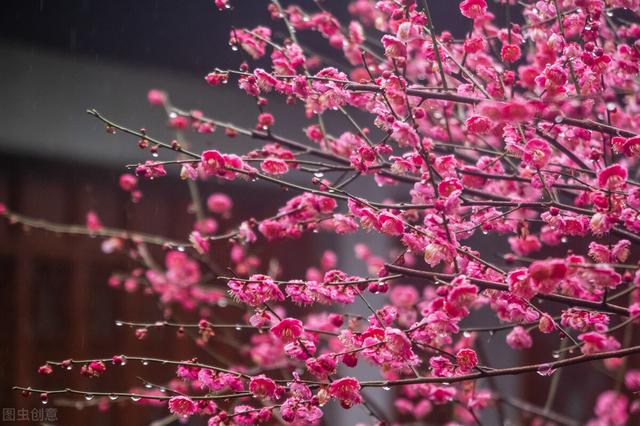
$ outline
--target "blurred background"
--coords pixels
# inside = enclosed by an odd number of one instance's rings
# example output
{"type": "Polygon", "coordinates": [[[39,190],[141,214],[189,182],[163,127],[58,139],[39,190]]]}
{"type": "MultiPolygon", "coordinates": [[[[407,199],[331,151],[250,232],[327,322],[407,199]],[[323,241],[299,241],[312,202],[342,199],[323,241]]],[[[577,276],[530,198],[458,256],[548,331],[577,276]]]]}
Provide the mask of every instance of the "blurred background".
{"type": "MultiPolygon", "coordinates": [[[[200,109],[210,116],[252,128],[257,115],[254,103],[233,87],[210,88],[202,78],[215,67],[236,69],[242,58],[228,47],[229,26],[248,27],[270,22],[266,0],[234,0],[235,12],[218,12],[211,0],[112,0],[105,2],[86,0],[4,0],[0,9],[0,200],[15,212],[67,224],[84,223],[87,210],[96,210],[105,225],[185,239],[195,218],[187,213],[191,200],[185,183],[170,178],[141,183],[144,198],[135,206],[118,186],[118,177],[126,170],[124,165],[147,159],[135,145],[135,140],[123,134],[107,135],[103,126],[84,111],[93,107],[116,122],[135,129],[145,127],[150,134],[165,142],[174,138],[163,109],[149,106],[146,97],[149,88],[167,90],[174,105],[184,109],[200,109]]],[[[179,359],[208,356],[187,337],[178,338],[172,330],[154,331],[141,343],[127,327],[115,327],[114,320],[153,321],[162,318],[154,299],[139,292],[127,294],[106,284],[113,271],[127,271],[132,265],[125,255],[104,256],[98,241],[88,238],[62,236],[0,222],[0,307],[3,323],[0,333],[0,407],[20,409],[42,408],[36,396],[27,399],[10,390],[11,385],[122,391],[141,384],[135,376],[167,381],[173,375],[173,369],[133,366],[126,372],[110,369],[101,380],[83,378],[77,371],[41,377],[35,371],[46,360],[111,356],[118,353],[179,359]]],[[[352,256],[355,242],[366,242],[376,255],[387,255],[387,243],[360,235],[338,239],[319,234],[256,249],[264,263],[277,257],[291,278],[303,276],[307,265],[318,265],[321,254],[329,248],[340,256],[339,268],[354,274],[366,274],[366,267],[352,256]]],[[[58,408],[56,424],[139,425],[167,415],[166,408],[133,406],[124,400],[102,414],[95,403],[78,411],[71,397],[58,397],[46,406],[58,408]]],[[[224,191],[234,199],[234,219],[220,225],[228,228],[248,217],[268,217],[293,195],[269,185],[249,190],[242,184],[201,183],[201,195],[224,191]]],[[[555,408],[579,419],[588,417],[602,376],[585,375],[579,367],[566,370],[565,382],[594,390],[589,401],[569,392],[560,393],[555,408]]],[[[502,378],[497,385],[502,392],[543,405],[549,379],[534,375],[521,378],[502,378]]],[[[301,108],[287,106],[275,97],[270,108],[277,118],[276,132],[302,141],[302,128],[308,125],[301,108]]],[[[550,352],[534,357],[505,349],[501,335],[482,344],[495,367],[547,358],[550,352]]],[[[457,2],[431,2],[436,26],[462,36],[468,24],[457,14],[457,2]]],[[[224,152],[247,152],[258,145],[244,137],[231,140],[216,133],[195,140],[200,150],[212,145],[224,152]]],[[[363,409],[337,410],[328,409],[326,423],[351,424],[369,419],[363,409]]],[[[329,59],[339,55],[320,38],[302,36],[304,43],[329,59]]],[[[389,413],[393,412],[393,392],[370,393],[380,407],[389,413]]],[[[381,199],[392,194],[373,185],[358,184],[358,193],[381,199]]],[[[325,1],[325,6],[347,23],[346,0],[325,1]]],[[[329,117],[331,133],[338,134],[349,129],[343,119],[329,117]]],[[[360,366],[359,375],[373,379],[374,371],[360,366]]],[[[474,247],[496,247],[496,241],[480,241],[474,247]]],[[[313,1],[298,1],[305,9],[314,10],[313,1]]],[[[490,425],[496,422],[493,411],[486,416],[490,425]]],[[[285,35],[276,31],[276,40],[285,35]]]]}

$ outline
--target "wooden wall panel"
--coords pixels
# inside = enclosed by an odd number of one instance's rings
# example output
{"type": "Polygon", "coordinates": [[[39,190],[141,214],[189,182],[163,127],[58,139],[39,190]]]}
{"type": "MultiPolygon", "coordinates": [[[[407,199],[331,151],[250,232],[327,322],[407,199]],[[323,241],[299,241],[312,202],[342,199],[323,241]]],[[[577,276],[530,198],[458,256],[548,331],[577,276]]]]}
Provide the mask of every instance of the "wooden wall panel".
{"type": "MultiPolygon", "coordinates": [[[[78,367],[69,372],[56,369],[52,376],[39,377],[36,368],[48,359],[87,358],[125,353],[133,355],[186,359],[196,356],[205,361],[213,359],[188,337],[177,337],[174,329],[151,330],[146,341],[138,341],[129,327],[115,327],[115,320],[152,321],[162,317],[153,298],[139,292],[124,295],[122,290],[111,289],[106,282],[113,271],[127,272],[133,264],[126,256],[102,254],[99,240],[58,235],[38,230],[27,230],[0,219],[0,303],[3,325],[0,335],[0,382],[4,388],[0,393],[0,406],[31,409],[41,407],[37,397],[25,398],[7,389],[15,384],[58,388],[72,386],[85,389],[126,391],[132,386],[140,385],[136,375],[161,383],[174,377],[174,369],[158,366],[145,367],[137,363],[118,368],[109,365],[106,375],[98,380],[81,377],[78,367]]],[[[144,193],[143,202],[134,206],[117,186],[117,179],[122,170],[112,170],[18,158],[0,158],[0,201],[16,212],[64,223],[83,223],[88,209],[96,210],[105,225],[161,234],[183,240],[191,227],[189,216],[184,214],[190,200],[185,183],[172,179],[140,183],[144,193]]],[[[46,407],[52,407],[55,401],[65,406],[57,407],[60,424],[131,425],[145,424],[167,414],[164,408],[132,407],[123,400],[101,415],[95,406],[77,411],[72,397],[57,397],[46,407]]],[[[274,214],[284,201],[297,194],[260,190],[264,197],[238,198],[233,213],[238,217],[266,217],[274,214]]],[[[294,241],[273,246],[273,251],[258,248],[266,256],[276,254],[298,268],[308,262],[317,263],[319,249],[310,237],[300,242],[305,248],[290,256],[294,241]]],[[[213,192],[234,193],[238,186],[208,183],[203,186],[203,198],[213,192]]],[[[214,257],[223,263],[227,260],[226,245],[217,243],[214,257]]],[[[198,312],[180,312],[180,320],[198,322],[198,312]]],[[[230,347],[218,344],[215,350],[229,359],[234,353],[230,347]]],[[[163,251],[154,247],[153,252],[158,263],[163,264],[163,251]]],[[[223,321],[230,311],[217,310],[216,314],[223,321]]]]}

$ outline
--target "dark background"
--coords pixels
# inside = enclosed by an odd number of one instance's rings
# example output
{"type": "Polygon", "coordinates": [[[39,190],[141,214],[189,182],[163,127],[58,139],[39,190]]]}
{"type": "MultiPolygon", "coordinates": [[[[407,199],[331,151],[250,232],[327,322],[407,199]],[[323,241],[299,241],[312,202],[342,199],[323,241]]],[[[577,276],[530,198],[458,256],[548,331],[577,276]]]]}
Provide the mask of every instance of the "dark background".
{"type": "MultiPolygon", "coordinates": [[[[125,165],[145,158],[135,147],[135,141],[120,134],[116,139],[105,135],[103,127],[83,112],[91,106],[133,128],[145,127],[165,141],[175,136],[165,125],[164,112],[147,104],[146,91],[155,87],[166,89],[178,107],[199,108],[213,116],[251,127],[255,122],[256,106],[232,88],[210,89],[201,78],[215,67],[236,67],[241,57],[227,46],[230,25],[251,27],[270,23],[265,0],[235,0],[233,13],[217,11],[212,0],[114,0],[104,1],[4,0],[0,10],[0,200],[17,212],[62,223],[83,223],[87,209],[97,210],[106,225],[157,233],[183,239],[194,218],[184,213],[189,203],[186,186],[175,178],[143,183],[144,200],[133,209],[116,183],[125,165]]],[[[38,377],[36,370],[45,360],[110,356],[117,353],[183,359],[203,353],[186,338],[177,339],[171,330],[151,332],[147,340],[138,343],[130,329],[114,327],[114,320],[154,321],[160,317],[154,299],[139,293],[126,295],[107,286],[106,279],[112,271],[124,271],[132,265],[124,255],[104,256],[96,240],[60,236],[38,231],[27,231],[0,221],[0,307],[3,323],[0,333],[0,405],[4,408],[41,408],[37,398],[25,399],[9,390],[14,384],[58,388],[68,386],[98,390],[125,390],[137,384],[136,374],[161,381],[169,379],[174,371],[130,365],[125,373],[111,367],[103,379],[92,380],[81,377],[77,370],[67,373],[58,371],[51,377],[38,377]]],[[[361,265],[351,260],[353,244],[364,238],[337,240],[318,236],[258,249],[264,261],[275,254],[293,274],[303,275],[303,265],[317,264],[321,252],[330,247],[346,259],[340,268],[362,274],[361,265]]],[[[146,424],[167,414],[166,408],[133,407],[123,402],[102,415],[96,406],[76,411],[72,397],[51,399],[69,407],[58,406],[59,424],[146,424]]],[[[584,420],[590,416],[597,392],[606,376],[591,368],[568,368],[554,408],[584,420]],[[589,396],[569,391],[578,384],[589,396]]],[[[269,216],[291,195],[266,185],[250,193],[245,187],[209,182],[200,186],[204,195],[220,190],[234,196],[236,219],[269,216]]],[[[549,379],[531,375],[519,379],[504,378],[500,382],[502,392],[544,405],[549,379]]],[[[457,13],[457,2],[433,1],[431,5],[435,26],[463,36],[470,23],[457,13]]],[[[549,358],[547,353],[535,356],[505,349],[502,334],[484,343],[495,367],[549,358]]],[[[300,138],[302,128],[308,124],[299,108],[289,108],[275,101],[279,133],[300,138]]],[[[215,136],[194,138],[201,147],[222,143],[221,150],[245,152],[256,146],[246,139],[231,143],[215,136]]],[[[326,57],[338,59],[339,54],[317,36],[299,34],[303,42],[326,57]]],[[[368,419],[355,409],[327,416],[342,425],[368,419]]],[[[348,22],[345,0],[324,2],[343,22],[348,22]]],[[[344,123],[328,121],[334,133],[346,130],[344,123]]],[[[362,187],[362,194],[381,196],[379,188],[362,187]]],[[[385,246],[376,241],[368,241],[378,254],[384,254],[385,246]]],[[[490,249],[498,242],[479,240],[475,246],[490,249]]],[[[389,408],[392,395],[376,396],[389,408]]],[[[313,1],[298,1],[305,9],[314,10],[313,1]]],[[[282,37],[283,27],[276,25],[275,38],[282,37]]]]}

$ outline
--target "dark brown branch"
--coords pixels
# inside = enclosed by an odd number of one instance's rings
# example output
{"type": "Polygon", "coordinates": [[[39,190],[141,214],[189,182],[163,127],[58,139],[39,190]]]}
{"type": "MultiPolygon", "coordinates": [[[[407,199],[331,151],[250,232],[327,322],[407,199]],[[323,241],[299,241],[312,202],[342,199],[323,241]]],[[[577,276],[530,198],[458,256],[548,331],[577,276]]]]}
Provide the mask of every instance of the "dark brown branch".
{"type": "Polygon", "coordinates": [[[515,375],[536,372],[541,368],[550,369],[556,369],[585,363],[598,360],[613,358],[621,358],[640,353],[640,346],[634,346],[614,351],[604,352],[588,355],[583,355],[547,363],[535,364],[501,369],[487,370],[482,372],[450,377],[428,377],[404,379],[387,381],[360,381],[361,387],[380,387],[430,383],[452,383],[498,376],[515,375]]]}

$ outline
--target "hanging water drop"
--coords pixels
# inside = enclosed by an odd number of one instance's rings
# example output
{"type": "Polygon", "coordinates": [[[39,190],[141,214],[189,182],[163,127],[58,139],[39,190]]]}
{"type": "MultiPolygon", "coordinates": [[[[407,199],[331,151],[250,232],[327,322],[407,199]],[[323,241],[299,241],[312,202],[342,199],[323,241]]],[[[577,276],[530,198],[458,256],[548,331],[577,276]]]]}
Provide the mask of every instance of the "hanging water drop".
{"type": "Polygon", "coordinates": [[[85,400],[90,401],[95,398],[93,394],[85,394],[85,397],[84,395],[85,400]]]}
{"type": "Polygon", "coordinates": [[[160,155],[156,152],[154,152],[153,154],[152,152],[152,157],[156,158],[160,155]]]}
{"type": "Polygon", "coordinates": [[[112,394],[110,394],[109,397],[110,400],[114,401],[118,399],[118,395],[112,394]]]}
{"type": "Polygon", "coordinates": [[[385,382],[383,385],[382,389],[386,391],[388,391],[392,388],[388,385],[388,382],[385,382]]]}
{"type": "Polygon", "coordinates": [[[561,237],[561,241],[562,243],[566,243],[568,242],[568,238],[566,236],[562,236],[564,237],[561,237]]]}
{"type": "Polygon", "coordinates": [[[178,246],[177,249],[180,252],[184,252],[185,250],[184,246],[178,246]]]}
{"type": "Polygon", "coordinates": [[[118,326],[123,326],[123,322],[121,321],[115,321],[115,325],[118,326]]]}
{"type": "Polygon", "coordinates": [[[140,401],[141,397],[137,395],[131,395],[130,399],[135,402],[140,401]]]}
{"type": "Polygon", "coordinates": [[[241,331],[242,329],[243,328],[239,325],[236,325],[235,330],[237,331],[241,331]]]}
{"type": "Polygon", "coordinates": [[[143,386],[148,389],[152,389],[154,387],[149,383],[147,383],[143,386]]]}
{"type": "Polygon", "coordinates": [[[560,353],[559,351],[555,351],[552,353],[552,357],[555,359],[559,359],[560,357],[560,353]]]}
{"type": "Polygon", "coordinates": [[[142,365],[146,366],[149,365],[149,361],[145,359],[146,360],[143,360],[141,361],[142,365]]]}
{"type": "Polygon", "coordinates": [[[315,172],[314,175],[316,178],[322,178],[324,175],[324,173],[320,172],[315,172]]]}
{"type": "Polygon", "coordinates": [[[549,364],[543,364],[541,365],[540,365],[537,371],[538,374],[542,376],[550,376],[557,370],[554,368],[549,364]]]}
{"type": "Polygon", "coordinates": [[[471,333],[467,331],[464,331],[463,334],[464,337],[467,338],[471,337],[471,333]]]}

